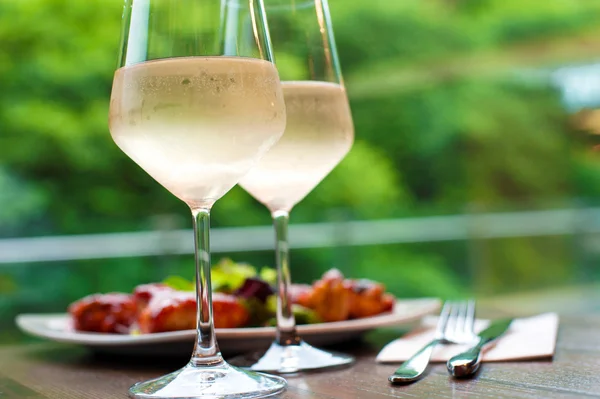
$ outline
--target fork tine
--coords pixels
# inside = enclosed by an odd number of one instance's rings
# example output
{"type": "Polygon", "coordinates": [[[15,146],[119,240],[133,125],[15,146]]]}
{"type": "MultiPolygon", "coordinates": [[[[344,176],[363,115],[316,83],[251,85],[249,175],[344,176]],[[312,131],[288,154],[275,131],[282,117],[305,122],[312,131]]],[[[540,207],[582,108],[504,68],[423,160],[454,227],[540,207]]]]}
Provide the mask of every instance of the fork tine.
{"type": "Polygon", "coordinates": [[[465,332],[472,335],[476,332],[474,332],[475,314],[475,300],[473,299],[469,299],[467,303],[467,313],[465,323],[465,332]]]}
{"type": "Polygon", "coordinates": [[[443,306],[442,310],[441,310],[438,322],[436,328],[436,337],[440,338],[442,337],[447,326],[451,308],[452,306],[451,301],[446,301],[443,306]]]}
{"type": "Polygon", "coordinates": [[[468,301],[460,301],[458,304],[458,312],[455,332],[457,339],[464,339],[466,332],[467,325],[468,301]]]}
{"type": "Polygon", "coordinates": [[[459,303],[452,301],[449,306],[450,306],[450,313],[448,319],[446,328],[443,335],[447,338],[455,337],[455,333],[457,328],[458,314],[459,307],[459,303]]]}

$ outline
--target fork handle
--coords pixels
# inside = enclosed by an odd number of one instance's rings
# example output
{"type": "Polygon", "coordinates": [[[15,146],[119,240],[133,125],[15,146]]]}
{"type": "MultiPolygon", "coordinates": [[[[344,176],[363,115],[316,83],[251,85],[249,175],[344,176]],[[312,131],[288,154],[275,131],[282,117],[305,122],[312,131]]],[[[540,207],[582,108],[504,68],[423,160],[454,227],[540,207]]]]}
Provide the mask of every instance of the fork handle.
{"type": "Polygon", "coordinates": [[[480,339],[478,343],[473,347],[464,352],[457,355],[451,358],[447,361],[447,368],[451,375],[460,378],[465,378],[474,375],[480,367],[481,361],[481,349],[490,341],[486,339],[480,339]]]}
{"type": "Polygon", "coordinates": [[[432,354],[434,347],[441,341],[438,339],[434,339],[410,358],[403,363],[394,373],[387,378],[392,384],[404,384],[416,381],[420,378],[426,369],[432,354]]]}

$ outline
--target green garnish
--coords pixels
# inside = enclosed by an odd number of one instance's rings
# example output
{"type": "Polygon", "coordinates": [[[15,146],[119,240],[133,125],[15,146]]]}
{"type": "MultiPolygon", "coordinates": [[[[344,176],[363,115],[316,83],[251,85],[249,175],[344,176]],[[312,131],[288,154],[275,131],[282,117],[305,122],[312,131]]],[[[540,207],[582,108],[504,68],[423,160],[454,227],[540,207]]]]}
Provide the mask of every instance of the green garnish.
{"type": "MultiPolygon", "coordinates": [[[[305,307],[298,304],[292,304],[292,312],[298,325],[307,324],[311,324],[322,323],[317,313],[313,310],[305,307]]],[[[272,314],[276,314],[277,302],[277,297],[274,295],[267,297],[266,305],[266,309],[272,314]]],[[[267,324],[270,325],[276,325],[276,318],[270,318],[267,324]]]]}
{"type": "MultiPolygon", "coordinates": [[[[228,258],[223,258],[217,264],[213,265],[211,272],[212,287],[213,291],[230,293],[236,290],[242,286],[247,278],[260,278],[270,285],[276,285],[277,274],[275,270],[268,267],[262,267],[259,273],[256,268],[251,265],[244,263],[238,263],[228,258]]],[[[180,276],[168,276],[162,283],[176,290],[183,291],[194,291],[194,282],[186,279],[180,276]]]]}
{"type": "Polygon", "coordinates": [[[168,276],[162,283],[173,289],[180,291],[194,291],[194,282],[188,280],[182,277],[178,276],[168,276]]]}
{"type": "Polygon", "coordinates": [[[241,287],[247,278],[255,277],[257,274],[257,269],[248,264],[242,263],[237,263],[228,258],[222,258],[217,264],[212,267],[211,274],[213,291],[227,292],[231,292],[241,287]]]}
{"type": "Polygon", "coordinates": [[[259,277],[270,285],[275,286],[277,282],[277,274],[276,270],[268,267],[264,267],[260,269],[259,277]]]}

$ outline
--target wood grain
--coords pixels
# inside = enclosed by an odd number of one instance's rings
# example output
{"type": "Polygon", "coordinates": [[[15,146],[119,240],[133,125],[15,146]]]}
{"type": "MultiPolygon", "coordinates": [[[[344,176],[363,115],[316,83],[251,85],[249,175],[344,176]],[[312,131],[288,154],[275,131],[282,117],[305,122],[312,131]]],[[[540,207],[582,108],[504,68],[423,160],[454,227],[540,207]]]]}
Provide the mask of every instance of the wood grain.
{"type": "MultiPolygon", "coordinates": [[[[375,364],[374,358],[379,348],[395,335],[396,331],[381,331],[372,335],[364,342],[355,342],[335,349],[355,354],[358,360],[354,366],[346,369],[287,377],[289,389],[280,399],[382,399],[405,398],[486,398],[493,399],[516,398],[575,398],[600,397],[600,315],[586,314],[561,318],[556,355],[553,360],[534,362],[486,363],[477,377],[471,380],[454,380],[449,377],[443,364],[434,365],[424,379],[411,385],[398,387],[387,384],[387,376],[396,366],[375,364]]],[[[51,343],[38,343],[29,345],[0,347],[0,399],[124,399],[129,386],[138,381],[158,376],[184,365],[186,359],[166,359],[109,357],[95,355],[82,348],[51,343]]]]}

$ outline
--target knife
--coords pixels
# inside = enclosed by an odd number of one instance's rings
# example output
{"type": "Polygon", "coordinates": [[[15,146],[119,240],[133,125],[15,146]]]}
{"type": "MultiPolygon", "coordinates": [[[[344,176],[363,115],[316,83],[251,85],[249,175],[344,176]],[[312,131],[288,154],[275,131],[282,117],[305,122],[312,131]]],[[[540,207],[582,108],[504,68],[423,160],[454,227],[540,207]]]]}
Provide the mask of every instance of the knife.
{"type": "Polygon", "coordinates": [[[484,330],[478,334],[479,341],[475,346],[468,350],[449,359],[447,363],[447,369],[452,376],[459,378],[464,378],[469,377],[475,374],[479,368],[481,361],[481,349],[489,343],[495,340],[507,331],[513,319],[502,319],[493,322],[484,330]]]}

